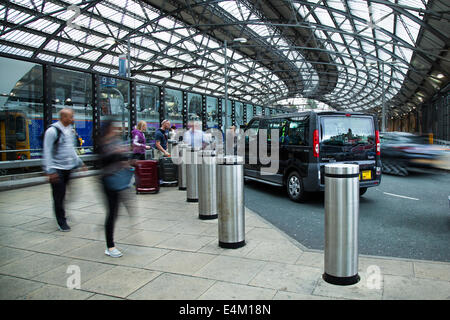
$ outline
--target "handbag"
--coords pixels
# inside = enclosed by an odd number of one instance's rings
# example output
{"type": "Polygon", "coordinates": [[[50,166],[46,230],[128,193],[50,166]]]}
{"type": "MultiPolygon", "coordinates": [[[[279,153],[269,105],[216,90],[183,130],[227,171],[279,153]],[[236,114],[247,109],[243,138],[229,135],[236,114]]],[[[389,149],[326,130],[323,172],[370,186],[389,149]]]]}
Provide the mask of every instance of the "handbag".
{"type": "Polygon", "coordinates": [[[114,191],[120,191],[125,189],[129,187],[131,180],[133,176],[133,171],[128,168],[123,168],[104,178],[107,188],[114,191]]]}

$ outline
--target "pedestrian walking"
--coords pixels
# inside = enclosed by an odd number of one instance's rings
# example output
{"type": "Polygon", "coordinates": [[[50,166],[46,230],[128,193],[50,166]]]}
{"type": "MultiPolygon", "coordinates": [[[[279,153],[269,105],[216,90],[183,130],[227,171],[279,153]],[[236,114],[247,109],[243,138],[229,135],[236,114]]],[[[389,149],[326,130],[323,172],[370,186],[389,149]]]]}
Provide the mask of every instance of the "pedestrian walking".
{"type": "Polygon", "coordinates": [[[83,167],[83,170],[87,170],[87,168],[77,154],[74,143],[75,139],[73,127],[74,117],[73,109],[65,108],[59,112],[59,121],[53,124],[45,131],[43,145],[43,167],[51,185],[53,199],[54,211],[58,227],[60,231],[67,232],[71,230],[67,223],[66,218],[64,203],[66,192],[70,178],[71,171],[79,167],[83,167]]]}
{"type": "Polygon", "coordinates": [[[123,144],[119,137],[119,132],[115,130],[111,121],[105,121],[102,125],[101,133],[98,140],[99,148],[100,162],[102,169],[101,179],[106,200],[107,206],[107,212],[105,222],[105,234],[107,247],[104,254],[115,258],[123,255],[115,246],[114,239],[114,227],[118,216],[119,204],[122,200],[121,191],[128,187],[132,176],[129,160],[127,155],[128,147],[123,144]]]}

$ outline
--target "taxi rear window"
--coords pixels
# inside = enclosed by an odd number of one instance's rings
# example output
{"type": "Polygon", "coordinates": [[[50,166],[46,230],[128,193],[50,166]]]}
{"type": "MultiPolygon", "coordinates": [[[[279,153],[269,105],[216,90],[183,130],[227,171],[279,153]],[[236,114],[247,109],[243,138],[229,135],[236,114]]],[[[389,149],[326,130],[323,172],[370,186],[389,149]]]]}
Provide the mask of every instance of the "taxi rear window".
{"type": "Polygon", "coordinates": [[[320,125],[321,123],[321,143],[327,145],[365,145],[374,144],[375,138],[375,134],[373,118],[369,117],[353,116],[349,117],[345,116],[326,116],[321,118],[320,125]]]}

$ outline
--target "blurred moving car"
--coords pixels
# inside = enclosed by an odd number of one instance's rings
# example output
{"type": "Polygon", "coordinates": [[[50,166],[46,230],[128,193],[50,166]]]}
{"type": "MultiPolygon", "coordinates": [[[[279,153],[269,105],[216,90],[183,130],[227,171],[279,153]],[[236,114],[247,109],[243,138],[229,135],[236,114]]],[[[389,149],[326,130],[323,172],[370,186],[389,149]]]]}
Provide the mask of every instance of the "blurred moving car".
{"type": "Polygon", "coordinates": [[[405,132],[380,132],[381,149],[382,173],[405,176],[415,169],[419,169],[423,170],[435,168],[442,168],[442,163],[447,161],[445,157],[448,152],[441,146],[428,143],[427,137],[405,132]]]}

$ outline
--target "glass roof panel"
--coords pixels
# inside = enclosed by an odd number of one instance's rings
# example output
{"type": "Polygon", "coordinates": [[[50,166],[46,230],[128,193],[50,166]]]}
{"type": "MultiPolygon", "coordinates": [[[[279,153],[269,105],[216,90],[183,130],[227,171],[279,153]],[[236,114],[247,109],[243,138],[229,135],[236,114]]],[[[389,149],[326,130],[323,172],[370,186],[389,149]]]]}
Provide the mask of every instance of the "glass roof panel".
{"type": "MultiPolygon", "coordinates": [[[[273,16],[267,21],[258,6],[252,7],[252,1],[237,0],[209,1],[195,3],[206,19],[199,17],[184,22],[176,19],[192,15],[193,9],[188,7],[169,17],[164,10],[170,10],[164,5],[158,9],[150,5],[154,0],[101,0],[73,21],[86,29],[70,28],[67,24],[61,34],[53,35],[57,29],[68,22],[75,12],[67,9],[69,3],[76,4],[82,9],[91,3],[78,0],[13,0],[7,11],[4,4],[0,4],[0,18],[16,25],[14,31],[5,26],[0,32],[1,52],[22,56],[33,56],[39,59],[113,74],[117,74],[117,61],[119,55],[127,52],[127,35],[131,34],[131,66],[141,71],[148,70],[152,73],[144,75],[139,73],[135,78],[152,80],[160,83],[171,78],[170,68],[176,68],[178,82],[170,82],[176,88],[186,87],[203,92],[209,89],[218,94],[224,94],[223,75],[225,63],[223,41],[242,36],[249,40],[247,44],[229,45],[227,52],[227,64],[231,77],[229,91],[231,95],[250,95],[257,103],[262,104],[269,99],[283,99],[288,93],[288,83],[297,83],[298,88],[293,90],[300,96],[314,95],[319,89],[319,79],[336,79],[335,88],[319,97],[331,103],[338,101],[350,108],[361,109],[367,101],[378,105],[382,73],[380,63],[369,69],[365,63],[381,61],[385,65],[384,82],[390,95],[394,96],[402,85],[410,63],[421,27],[419,23],[393,9],[399,7],[422,21],[421,9],[425,9],[426,0],[405,0],[387,1],[325,0],[280,2],[278,14],[290,10],[297,15],[298,25],[292,29],[290,25],[283,26],[284,21],[290,24],[295,23],[293,19],[273,16]],[[223,24],[209,29],[195,25],[212,23],[214,17],[223,24]],[[299,31],[306,38],[300,40],[287,37],[293,29],[299,31]],[[48,17],[35,19],[42,6],[48,17]],[[391,69],[387,64],[395,60],[404,64],[391,69]],[[105,44],[106,38],[113,38],[115,45],[105,44]],[[43,50],[39,48],[46,39],[50,40],[43,50]],[[308,49],[309,41],[319,47],[308,49]],[[161,72],[149,70],[167,69],[161,72]],[[37,14],[28,14],[33,9],[37,14]],[[200,69],[191,65],[204,66],[200,69]],[[89,66],[85,61],[93,61],[89,66]],[[392,36],[398,37],[393,42],[392,36]]],[[[271,1],[260,0],[261,7],[271,1]]]]}

